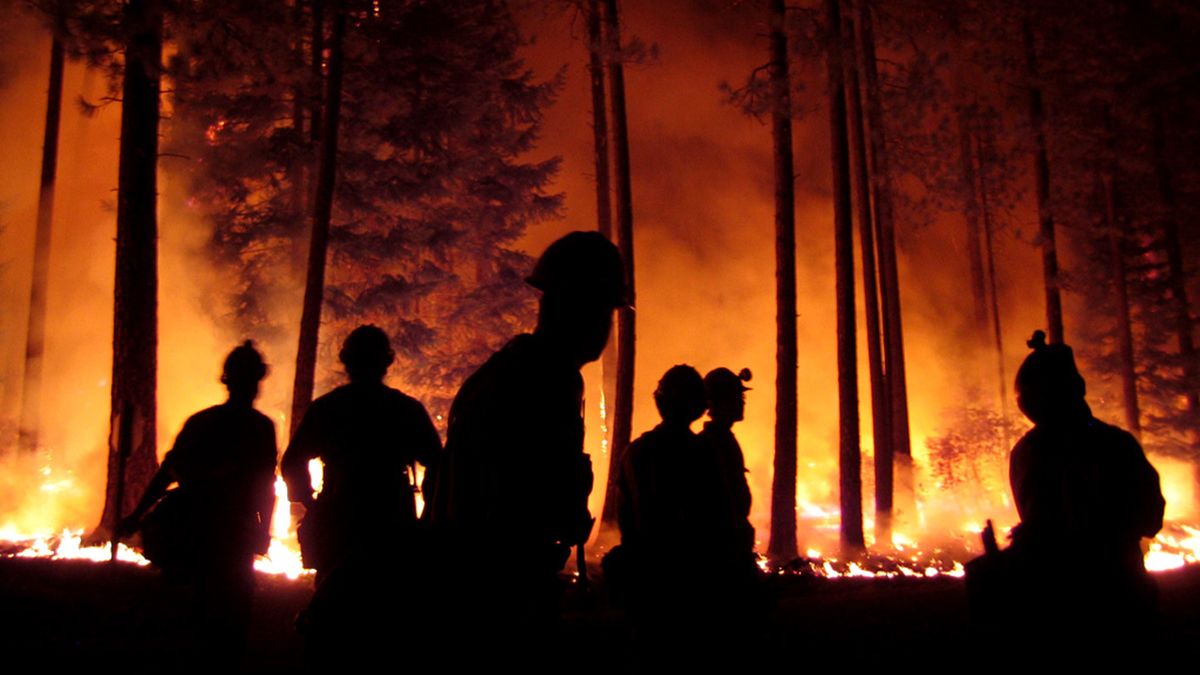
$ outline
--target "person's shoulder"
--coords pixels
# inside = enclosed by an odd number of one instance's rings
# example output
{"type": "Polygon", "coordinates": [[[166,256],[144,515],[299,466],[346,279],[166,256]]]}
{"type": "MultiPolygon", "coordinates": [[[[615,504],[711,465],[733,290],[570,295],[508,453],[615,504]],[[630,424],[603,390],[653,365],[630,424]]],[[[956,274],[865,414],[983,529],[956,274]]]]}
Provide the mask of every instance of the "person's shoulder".
{"type": "Polygon", "coordinates": [[[223,419],[227,414],[226,405],[215,405],[192,414],[184,423],[184,429],[192,428],[217,423],[223,419]]]}
{"type": "Polygon", "coordinates": [[[1133,434],[1119,427],[1094,418],[1090,425],[1092,434],[1096,439],[1096,444],[1127,457],[1139,457],[1144,458],[1145,454],[1141,444],[1133,434]]]}

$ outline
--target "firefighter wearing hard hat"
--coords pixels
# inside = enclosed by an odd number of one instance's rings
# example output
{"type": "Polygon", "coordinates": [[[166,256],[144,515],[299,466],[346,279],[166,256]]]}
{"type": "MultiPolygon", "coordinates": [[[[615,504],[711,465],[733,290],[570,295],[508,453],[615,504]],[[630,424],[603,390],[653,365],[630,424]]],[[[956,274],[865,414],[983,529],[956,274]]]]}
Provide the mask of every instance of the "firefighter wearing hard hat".
{"type": "Polygon", "coordinates": [[[445,450],[425,484],[428,506],[424,516],[451,557],[447,605],[461,609],[454,617],[462,629],[494,641],[497,650],[518,650],[529,623],[540,624],[556,615],[559,578],[572,546],[586,541],[593,522],[586,503],[593,484],[590,460],[583,450],[583,381],[579,368],[599,358],[608,340],[614,310],[627,302],[625,270],[616,247],[597,232],[573,232],[550,244],[526,281],[541,292],[535,331],[514,337],[464,382],[451,407],[445,450]],[[488,560],[488,576],[481,579],[475,564],[483,554],[488,560]]]}

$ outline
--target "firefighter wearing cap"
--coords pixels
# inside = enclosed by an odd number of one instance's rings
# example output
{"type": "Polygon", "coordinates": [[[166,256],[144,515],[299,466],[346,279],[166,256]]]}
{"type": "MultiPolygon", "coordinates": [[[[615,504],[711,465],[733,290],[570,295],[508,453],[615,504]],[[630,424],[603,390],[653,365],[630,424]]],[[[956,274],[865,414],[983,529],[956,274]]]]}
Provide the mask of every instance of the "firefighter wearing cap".
{"type": "Polygon", "coordinates": [[[228,388],[228,401],[192,415],[185,423],[135,511],[118,525],[120,534],[132,533],[144,524],[144,540],[148,555],[171,576],[196,583],[197,655],[206,663],[236,659],[246,640],[253,589],[253,556],[267,553],[274,500],[273,487],[277,453],[274,423],[252,406],[268,369],[251,341],[246,341],[227,356],[220,381],[228,388]],[[178,483],[178,488],[168,491],[171,483],[178,483]]]}
{"type": "Polygon", "coordinates": [[[455,588],[473,615],[507,624],[542,620],[556,611],[557,573],[564,568],[571,546],[586,541],[593,522],[586,505],[593,481],[590,460],[583,450],[583,382],[579,368],[599,358],[608,340],[614,310],[626,302],[624,269],[616,247],[597,232],[573,232],[552,243],[539,259],[527,282],[542,292],[535,331],[514,337],[463,383],[451,407],[445,451],[434,473],[426,476],[428,506],[425,515],[452,556],[466,567],[454,580],[455,588]],[[481,550],[493,578],[473,583],[481,550]],[[505,613],[506,619],[495,618],[493,610],[505,613]]]}
{"type": "Polygon", "coordinates": [[[754,528],[750,523],[751,495],[746,476],[747,472],[742,449],[732,430],[734,424],[744,419],[745,403],[745,392],[751,389],[744,384],[752,378],[749,369],[743,369],[737,374],[721,366],[709,372],[703,379],[707,398],[709,419],[698,436],[713,449],[722,479],[724,500],[728,507],[728,537],[723,542],[731,556],[752,563],[754,554],[754,528]]]}
{"type": "Polygon", "coordinates": [[[349,558],[389,557],[389,547],[409,548],[417,521],[414,492],[408,470],[416,461],[428,467],[435,459],[442,442],[423,404],[384,383],[384,378],[395,357],[388,335],[376,325],[362,325],[350,333],[338,354],[351,381],[318,398],[308,407],[281,461],[281,472],[288,487],[289,499],[306,507],[299,534],[306,565],[317,569],[321,578],[349,558]],[[315,458],[323,462],[321,494],[314,497],[308,464],[315,458]]]}
{"type": "Polygon", "coordinates": [[[1030,613],[1052,622],[1068,614],[1074,620],[1111,626],[1140,620],[1153,605],[1153,586],[1144,569],[1140,539],[1154,536],[1162,526],[1164,503],[1157,473],[1147,460],[1139,443],[1131,434],[1095,419],[1085,400],[1086,385],[1076,367],[1071,348],[1062,344],[1046,344],[1045,334],[1038,330],[1028,344],[1032,349],[1015,376],[1018,406],[1034,426],[1015,446],[1010,457],[1010,482],[1021,523],[1012,531],[1013,544],[1009,552],[1024,575],[1025,597],[1039,611],[1030,613]],[[1077,561],[1070,571],[1059,575],[1047,567],[1077,561]]]}

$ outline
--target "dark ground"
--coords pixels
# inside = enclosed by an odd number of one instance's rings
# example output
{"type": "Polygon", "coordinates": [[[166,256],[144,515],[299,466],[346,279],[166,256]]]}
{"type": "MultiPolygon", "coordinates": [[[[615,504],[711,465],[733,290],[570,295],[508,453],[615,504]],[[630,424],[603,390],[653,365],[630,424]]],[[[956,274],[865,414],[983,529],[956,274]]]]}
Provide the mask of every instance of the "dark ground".
{"type": "MultiPolygon", "coordinates": [[[[800,671],[827,664],[879,665],[902,670],[988,669],[1013,656],[1022,663],[1020,638],[1000,638],[974,629],[968,620],[963,580],[943,576],[932,579],[822,579],[791,577],[778,579],[778,606],[747,651],[744,673],[764,667],[800,671]]],[[[0,558],[0,673],[20,664],[51,672],[80,664],[107,670],[168,672],[183,669],[180,659],[187,646],[182,633],[191,596],[185,588],[168,586],[154,570],[123,564],[115,567],[87,562],[0,558]]],[[[310,583],[260,575],[246,671],[255,672],[293,672],[303,670],[302,650],[292,622],[311,594],[310,583]]],[[[585,609],[572,599],[564,618],[563,638],[580,658],[563,666],[562,672],[629,672],[629,642],[621,613],[595,600],[585,609]]],[[[1200,565],[1156,575],[1160,586],[1160,615],[1154,642],[1142,661],[1171,663],[1184,658],[1200,644],[1200,565]]],[[[394,671],[405,671],[405,659],[422,645],[407,644],[398,636],[394,671]]]]}

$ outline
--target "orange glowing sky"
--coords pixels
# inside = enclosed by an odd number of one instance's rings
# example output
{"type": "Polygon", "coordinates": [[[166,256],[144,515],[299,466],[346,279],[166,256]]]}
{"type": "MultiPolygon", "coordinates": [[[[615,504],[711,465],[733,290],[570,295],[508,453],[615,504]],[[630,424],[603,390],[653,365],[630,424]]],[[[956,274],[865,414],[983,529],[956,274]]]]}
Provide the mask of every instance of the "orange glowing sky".
{"type": "MultiPolygon", "coordinates": [[[[736,429],[747,455],[759,538],[765,538],[768,519],[774,400],[774,251],[770,132],[767,126],[723,102],[719,82],[739,83],[766,59],[765,26],[757,11],[744,5],[676,0],[624,2],[624,31],[657,46],[658,60],[626,70],[633,181],[638,331],[634,434],[658,422],[651,397],[657,378],[671,365],[749,367],[754,373],[745,422],[736,429]]],[[[104,76],[71,64],[67,73],[52,256],[44,417],[46,438],[62,468],[74,473],[81,490],[52,517],[84,526],[97,515],[108,420],[116,152],[119,103],[106,106],[97,117],[83,118],[69,102],[104,95],[104,76]]],[[[837,436],[832,205],[828,135],[822,89],[809,88],[795,132],[797,184],[801,501],[836,506],[837,436]]],[[[15,416],[18,403],[49,39],[33,19],[9,11],[1,57],[11,74],[0,100],[0,402],[4,414],[15,416]]],[[[900,228],[901,268],[915,455],[920,459],[924,438],[940,430],[947,410],[964,402],[964,369],[989,368],[993,357],[961,347],[971,317],[962,219],[946,215],[920,231],[900,228]]],[[[222,398],[217,376],[223,353],[241,337],[230,333],[204,310],[217,282],[199,254],[206,228],[184,216],[182,186],[172,182],[170,159],[161,162],[161,233],[159,447],[162,453],[189,414],[222,398]]],[[[571,11],[527,10],[521,21],[535,39],[524,52],[539,77],[548,78],[566,64],[566,80],[557,102],[547,113],[537,158],[560,155],[564,163],[553,188],[566,194],[562,220],[531,229],[523,245],[533,255],[564,231],[595,227],[589,94],[582,20],[571,11]]],[[[1024,354],[1024,340],[1043,317],[1036,251],[1018,231],[1033,232],[1034,216],[1029,211],[998,240],[1000,292],[1010,374],[1024,354]]],[[[267,353],[273,369],[261,406],[281,424],[293,353],[267,353]]],[[[860,348],[860,393],[865,447],[871,447],[864,346],[860,348]]],[[[588,440],[601,486],[607,471],[597,438],[588,440]]],[[[598,391],[597,368],[588,367],[589,396],[598,391]]],[[[801,547],[823,539],[802,526],[801,547]]],[[[0,498],[0,515],[19,506],[0,498]]]]}

